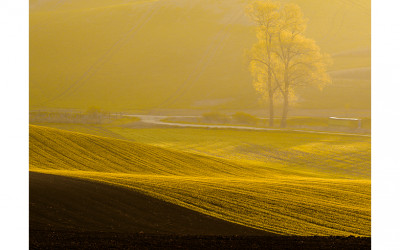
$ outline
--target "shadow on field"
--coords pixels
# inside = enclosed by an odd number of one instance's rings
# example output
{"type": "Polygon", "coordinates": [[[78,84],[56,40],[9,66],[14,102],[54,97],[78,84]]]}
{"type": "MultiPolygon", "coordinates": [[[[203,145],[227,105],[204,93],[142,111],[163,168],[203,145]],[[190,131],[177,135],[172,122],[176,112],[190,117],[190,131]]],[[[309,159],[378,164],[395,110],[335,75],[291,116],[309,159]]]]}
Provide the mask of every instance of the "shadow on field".
{"type": "Polygon", "coordinates": [[[246,249],[250,248],[277,249],[370,249],[370,238],[340,237],[290,237],[280,236],[232,223],[209,216],[166,202],[147,196],[136,191],[115,186],[67,177],[30,172],[30,249],[152,249],[156,248],[167,249],[173,248],[186,249],[246,249]]]}
{"type": "Polygon", "coordinates": [[[270,233],[250,228],[222,220],[145,195],[130,189],[68,177],[30,172],[30,230],[69,231],[92,231],[132,233],[167,234],[203,235],[271,235],[270,233]]]}
{"type": "Polygon", "coordinates": [[[47,231],[30,231],[30,249],[274,249],[297,249],[301,250],[318,249],[371,249],[371,238],[346,237],[309,237],[287,236],[235,236],[175,235],[137,234],[102,232],[87,232],[47,231]]]}

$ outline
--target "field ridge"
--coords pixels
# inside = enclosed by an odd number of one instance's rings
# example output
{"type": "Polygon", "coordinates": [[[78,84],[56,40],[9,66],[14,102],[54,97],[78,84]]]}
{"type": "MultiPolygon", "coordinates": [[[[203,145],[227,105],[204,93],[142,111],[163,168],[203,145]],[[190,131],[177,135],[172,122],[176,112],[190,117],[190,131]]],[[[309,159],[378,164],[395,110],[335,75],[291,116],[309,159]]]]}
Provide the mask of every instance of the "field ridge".
{"type": "Polygon", "coordinates": [[[30,126],[30,171],[67,176],[101,182],[136,190],[150,196],[221,219],[249,227],[285,235],[318,235],[322,236],[335,235],[347,236],[351,235],[370,236],[370,181],[366,179],[335,179],[288,175],[283,172],[269,170],[260,166],[240,164],[220,159],[183,152],[179,152],[128,141],[94,136],[37,126],[30,126]],[[84,153],[83,148],[89,151],[84,153]]]}

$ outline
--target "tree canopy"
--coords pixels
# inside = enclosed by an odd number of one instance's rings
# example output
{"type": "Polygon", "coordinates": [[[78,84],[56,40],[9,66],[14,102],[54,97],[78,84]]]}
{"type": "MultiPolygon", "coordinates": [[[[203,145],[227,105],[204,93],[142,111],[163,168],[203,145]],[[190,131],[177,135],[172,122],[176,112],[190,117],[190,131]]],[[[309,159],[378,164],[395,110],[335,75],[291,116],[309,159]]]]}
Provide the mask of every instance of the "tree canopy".
{"type": "Polygon", "coordinates": [[[321,53],[320,49],[314,40],[306,37],[304,33],[306,28],[307,21],[304,17],[300,8],[294,4],[286,4],[282,7],[279,2],[267,1],[255,1],[247,7],[247,14],[257,26],[257,34],[258,42],[254,44],[250,52],[250,70],[253,76],[255,89],[262,95],[263,99],[269,101],[270,126],[273,126],[274,106],[274,100],[278,98],[283,99],[283,109],[282,114],[281,127],[286,127],[286,121],[289,108],[289,103],[291,99],[295,94],[297,88],[312,85],[317,86],[321,88],[330,82],[330,78],[327,72],[327,66],[329,62],[329,55],[321,53]]]}

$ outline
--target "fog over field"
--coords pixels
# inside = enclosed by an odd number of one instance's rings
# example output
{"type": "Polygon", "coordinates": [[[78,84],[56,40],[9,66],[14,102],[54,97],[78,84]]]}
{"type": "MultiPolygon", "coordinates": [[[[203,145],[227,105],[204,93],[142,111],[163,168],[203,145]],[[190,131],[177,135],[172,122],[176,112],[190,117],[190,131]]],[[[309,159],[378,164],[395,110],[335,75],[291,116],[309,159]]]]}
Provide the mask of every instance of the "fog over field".
{"type": "MultiPolygon", "coordinates": [[[[257,41],[255,26],[245,14],[245,7],[250,1],[229,0],[213,1],[196,0],[190,1],[183,0],[151,1],[136,0],[98,1],[91,0],[49,1],[31,1],[30,6],[30,109],[53,108],[72,108],[85,109],[94,106],[109,110],[190,109],[208,110],[213,109],[224,110],[243,109],[258,110],[264,108],[252,86],[252,77],[248,69],[245,53],[257,41]]],[[[300,7],[308,21],[305,35],[316,41],[324,53],[330,53],[333,62],[327,70],[332,77],[332,84],[321,90],[316,87],[303,88],[298,93],[293,109],[370,109],[370,1],[351,1],[340,0],[317,2],[309,0],[294,0],[300,7]]]]}
{"type": "Polygon", "coordinates": [[[50,249],[96,248],[139,249],[165,248],[216,249],[236,248],[303,249],[369,249],[371,242],[371,2],[366,0],[333,0],[327,1],[305,0],[112,0],[30,0],[29,29],[29,101],[30,247],[50,249]]]}

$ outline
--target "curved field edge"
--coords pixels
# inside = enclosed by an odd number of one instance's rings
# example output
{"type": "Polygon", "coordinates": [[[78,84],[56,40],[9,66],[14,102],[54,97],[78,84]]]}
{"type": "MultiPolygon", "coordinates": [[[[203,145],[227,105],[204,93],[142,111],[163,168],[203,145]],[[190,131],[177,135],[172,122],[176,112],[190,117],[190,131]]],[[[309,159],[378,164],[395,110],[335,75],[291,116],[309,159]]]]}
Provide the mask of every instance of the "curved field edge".
{"type": "Polygon", "coordinates": [[[307,236],[314,235],[325,236],[336,235],[347,236],[351,235],[364,236],[370,236],[370,185],[369,181],[335,180],[301,179],[291,178],[279,180],[261,179],[257,180],[251,179],[210,178],[202,177],[183,177],[103,173],[79,171],[40,171],[40,172],[87,179],[134,189],[150,196],[185,207],[199,212],[242,225],[274,233],[286,235],[302,235],[307,236]]]}
{"type": "Polygon", "coordinates": [[[325,178],[370,179],[371,173],[371,139],[363,137],[316,134],[293,133],[272,131],[266,132],[224,130],[220,129],[180,128],[154,128],[103,126],[93,126],[74,124],[49,124],[42,125],[71,131],[133,141],[139,143],[173,150],[174,152],[199,154],[234,162],[242,166],[253,165],[250,174],[254,175],[255,165],[260,165],[261,176],[265,176],[265,171],[283,173],[287,175],[298,175],[325,178]]]}
{"type": "Polygon", "coordinates": [[[187,152],[183,152],[135,142],[86,134],[39,126],[34,125],[30,125],[29,138],[30,169],[53,170],[71,170],[119,173],[190,176],[237,177],[235,176],[250,177],[280,176],[283,174],[287,175],[294,174],[287,170],[277,169],[258,165],[242,164],[232,161],[210,156],[203,155],[187,152]]]}
{"type": "Polygon", "coordinates": [[[29,202],[30,210],[29,227],[31,231],[53,232],[57,231],[82,232],[105,232],[138,234],[195,235],[258,235],[271,236],[270,233],[246,227],[205,215],[189,209],[145,195],[135,190],[119,186],[102,183],[85,179],[30,172],[29,177],[30,198],[29,202]]]}
{"type": "Polygon", "coordinates": [[[370,180],[361,180],[330,179],[292,176],[277,173],[260,175],[260,170],[251,166],[240,166],[206,157],[194,158],[193,154],[185,154],[120,140],[104,138],[40,127],[30,126],[30,171],[89,179],[134,189],[146,194],[214,217],[261,230],[286,235],[349,235],[370,236],[370,180]],[[115,162],[127,160],[125,167],[114,168],[111,159],[115,162]],[[81,162],[83,154],[87,156],[90,168],[81,162]],[[73,140],[84,143],[85,147],[77,148],[73,140]],[[125,151],[112,150],[112,147],[130,149],[125,151]],[[98,152],[98,145],[102,145],[105,151],[98,152]],[[150,155],[148,149],[157,151],[150,155]],[[193,167],[194,161],[200,165],[193,167]],[[171,155],[163,156],[158,155],[162,153],[171,155]],[[214,168],[216,164],[220,164],[218,169],[214,168]],[[171,159],[177,160],[171,163],[171,159]]]}

